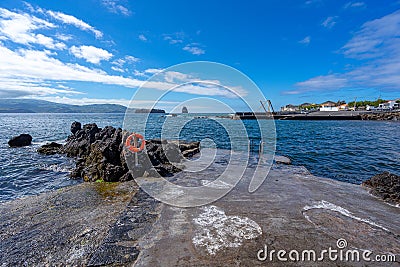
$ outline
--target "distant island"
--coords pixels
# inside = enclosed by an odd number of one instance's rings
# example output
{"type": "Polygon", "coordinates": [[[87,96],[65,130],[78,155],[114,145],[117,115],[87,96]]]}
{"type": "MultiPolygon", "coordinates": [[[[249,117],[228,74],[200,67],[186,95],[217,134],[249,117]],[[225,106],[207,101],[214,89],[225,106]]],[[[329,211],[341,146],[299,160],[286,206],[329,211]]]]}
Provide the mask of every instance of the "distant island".
{"type": "Polygon", "coordinates": [[[188,113],[188,110],[186,106],[185,105],[182,109],[182,113],[188,113]]]}
{"type": "Polygon", "coordinates": [[[116,104],[102,104],[80,105],[76,105],[64,104],[41,100],[25,99],[0,99],[0,113],[125,113],[127,108],[124,106],[116,104]]]}
{"type": "Polygon", "coordinates": [[[136,108],[135,113],[166,113],[165,110],[157,109],[137,109],[136,108]]]}

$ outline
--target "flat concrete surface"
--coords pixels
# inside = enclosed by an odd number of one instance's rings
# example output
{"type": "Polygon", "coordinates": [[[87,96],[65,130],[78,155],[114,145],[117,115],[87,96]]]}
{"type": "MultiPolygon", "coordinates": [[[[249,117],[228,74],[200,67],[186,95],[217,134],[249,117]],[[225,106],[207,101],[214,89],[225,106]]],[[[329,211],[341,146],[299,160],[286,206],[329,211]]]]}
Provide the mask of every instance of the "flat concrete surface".
{"type": "Polygon", "coordinates": [[[152,231],[141,240],[139,258],[134,266],[311,266],[398,266],[400,259],[400,208],[391,206],[372,196],[360,186],[312,176],[304,167],[280,165],[273,168],[264,184],[253,194],[248,193],[249,176],[245,177],[227,196],[207,206],[196,208],[179,208],[163,205],[160,218],[155,224],[152,231]],[[368,250],[373,251],[373,255],[395,253],[398,261],[394,263],[379,264],[375,262],[358,262],[330,261],[327,256],[324,262],[279,262],[275,256],[272,262],[258,260],[256,253],[267,245],[268,250],[299,250],[315,250],[317,253],[324,249],[337,249],[337,239],[344,239],[348,242],[345,249],[368,250]],[[261,229],[261,234],[257,230],[257,224],[261,229]]]}
{"type": "MultiPolygon", "coordinates": [[[[0,204],[0,266],[290,266],[400,266],[400,207],[391,206],[372,196],[360,186],[313,176],[303,167],[280,164],[274,165],[265,181],[255,193],[248,193],[248,186],[256,165],[250,163],[244,176],[234,189],[224,197],[205,206],[192,208],[179,208],[160,203],[135,186],[133,182],[112,185],[84,184],[41,195],[0,204]],[[378,254],[395,254],[397,261],[393,263],[330,261],[326,253],[323,261],[278,261],[276,254],[271,259],[259,260],[257,254],[264,256],[263,251],[296,250],[301,254],[303,250],[315,250],[318,258],[321,251],[330,248],[337,249],[337,239],[345,239],[347,244],[342,251],[349,249],[359,251],[372,250],[371,258],[378,254]]],[[[213,180],[226,163],[223,156],[204,171],[193,173],[182,172],[168,179],[177,183],[196,186],[213,180]]]]}

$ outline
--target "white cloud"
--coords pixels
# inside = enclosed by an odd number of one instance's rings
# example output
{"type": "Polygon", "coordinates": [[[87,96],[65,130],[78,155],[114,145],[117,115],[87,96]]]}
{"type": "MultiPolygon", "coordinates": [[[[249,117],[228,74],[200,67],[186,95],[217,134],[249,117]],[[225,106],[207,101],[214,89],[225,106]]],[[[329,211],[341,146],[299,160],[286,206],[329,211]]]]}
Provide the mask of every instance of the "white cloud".
{"type": "Polygon", "coordinates": [[[53,86],[49,83],[43,82],[33,78],[25,77],[20,77],[16,78],[10,77],[0,77],[0,98],[14,98],[29,95],[42,96],[62,94],[73,95],[83,94],[69,88],[64,88],[57,86],[53,86]]]}
{"type": "Polygon", "coordinates": [[[123,58],[119,58],[119,59],[113,61],[112,64],[115,66],[112,66],[112,69],[116,71],[123,72],[128,69],[124,69],[126,64],[127,65],[132,64],[140,61],[140,59],[133,56],[130,56],[128,55],[123,58]]]}
{"type": "Polygon", "coordinates": [[[174,44],[183,43],[183,40],[179,39],[174,39],[173,37],[169,36],[165,36],[164,39],[165,40],[169,42],[170,44],[174,44]]]}
{"type": "Polygon", "coordinates": [[[363,2],[349,2],[345,4],[344,7],[345,9],[349,8],[364,7],[367,5],[363,2]]]}
{"type": "Polygon", "coordinates": [[[137,77],[149,78],[151,76],[158,73],[163,71],[163,69],[159,69],[151,68],[152,69],[147,69],[143,71],[135,70],[133,71],[133,75],[137,77]]]}
{"type": "Polygon", "coordinates": [[[337,23],[336,20],[339,17],[335,16],[332,16],[328,17],[323,21],[321,25],[326,28],[330,29],[337,23]]]}
{"type": "Polygon", "coordinates": [[[147,37],[145,35],[141,34],[138,36],[138,39],[144,42],[148,41],[147,37]]]}
{"type": "Polygon", "coordinates": [[[198,44],[194,43],[190,44],[187,44],[183,49],[183,50],[188,52],[194,55],[200,55],[205,54],[205,50],[199,47],[198,48],[198,44]]]}
{"type": "MultiPolygon", "coordinates": [[[[168,90],[188,80],[195,80],[195,77],[176,72],[158,76],[156,80],[145,82],[139,79],[109,74],[105,71],[97,68],[92,68],[69,61],[70,57],[65,60],[65,52],[56,53],[54,49],[63,49],[67,46],[58,40],[73,42],[73,38],[59,30],[59,26],[50,22],[22,12],[18,13],[0,8],[0,68],[0,97],[58,97],[81,94],[81,92],[63,85],[69,82],[76,82],[97,83],[120,86],[130,88],[136,88],[142,86],[147,89],[168,90]],[[22,44],[24,48],[10,48],[9,41],[22,44]],[[35,33],[39,30],[51,30],[54,38],[44,35],[45,32],[35,33]]],[[[27,5],[28,9],[48,19],[53,19],[79,28],[83,30],[95,33],[96,37],[101,37],[102,33],[83,21],[72,16],[27,5]]],[[[74,45],[68,49],[70,53],[91,63],[98,64],[103,60],[110,60],[114,55],[108,51],[94,46],[84,45],[74,45]]],[[[213,85],[202,85],[200,80],[192,84],[179,87],[179,92],[191,94],[231,96],[225,90],[213,85]]],[[[110,69],[120,72],[129,70],[127,65],[136,63],[140,59],[128,55],[113,61],[110,69]]],[[[132,70],[133,75],[147,77],[161,71],[160,69],[148,69],[144,71],[132,70]]],[[[201,51],[192,50],[193,53],[201,53],[201,51]]],[[[177,32],[176,36],[183,34],[177,32]]]]}
{"type": "Polygon", "coordinates": [[[318,6],[322,4],[323,4],[323,0],[307,0],[305,3],[305,5],[318,5],[318,6]]]}
{"type": "Polygon", "coordinates": [[[310,36],[306,36],[306,37],[299,41],[299,43],[307,45],[310,44],[311,40],[311,37],[310,36]]]}
{"type": "Polygon", "coordinates": [[[297,83],[298,93],[309,91],[321,91],[327,89],[335,90],[342,88],[378,88],[382,91],[400,91],[400,40],[399,36],[400,28],[400,10],[380,18],[369,21],[363,24],[360,30],[342,47],[341,51],[344,56],[359,60],[359,64],[352,67],[349,71],[341,73],[335,73],[323,76],[315,77],[303,82],[297,83]]]}
{"type": "Polygon", "coordinates": [[[302,90],[285,91],[284,94],[297,94],[307,92],[323,90],[330,89],[339,89],[344,88],[347,84],[347,79],[343,77],[338,77],[335,75],[328,75],[324,76],[320,76],[312,78],[306,81],[297,83],[296,86],[302,90]]]}
{"type": "Polygon", "coordinates": [[[36,36],[37,40],[37,44],[40,44],[46,47],[46,48],[53,49],[65,49],[66,47],[67,46],[63,43],[59,42],[55,42],[53,38],[45,36],[41,34],[37,34],[36,36]]]}
{"type": "Polygon", "coordinates": [[[398,53],[400,51],[398,47],[400,26],[400,10],[397,11],[379,19],[377,19],[367,22],[362,25],[361,30],[357,32],[354,36],[342,49],[343,52],[346,56],[360,59],[371,58],[385,55],[390,56],[386,53],[390,51],[398,53]]]}
{"type": "Polygon", "coordinates": [[[96,38],[101,38],[103,35],[103,33],[92,26],[81,20],[71,15],[63,14],[65,13],[51,11],[47,11],[47,15],[48,14],[55,19],[60,21],[63,23],[72,25],[82,30],[87,31],[93,32],[95,34],[96,38]]]}
{"type": "Polygon", "coordinates": [[[101,60],[109,60],[113,55],[107,51],[103,49],[92,46],[79,46],[81,47],[71,46],[70,51],[75,57],[84,59],[88,62],[95,64],[99,64],[101,60]]]}
{"type": "Polygon", "coordinates": [[[18,81],[18,78],[25,79],[30,79],[39,83],[45,83],[45,81],[79,81],[94,82],[119,85],[129,87],[134,87],[142,85],[142,81],[116,76],[112,76],[101,70],[97,69],[92,69],[78,64],[64,63],[59,60],[52,57],[52,54],[47,51],[42,51],[21,49],[17,51],[13,51],[5,47],[0,44],[0,54],[2,55],[0,58],[0,80],[14,78],[18,81]]]}
{"type": "Polygon", "coordinates": [[[113,66],[110,68],[115,71],[123,73],[124,71],[125,73],[125,70],[119,67],[113,66]]]}
{"type": "Polygon", "coordinates": [[[49,49],[65,49],[66,47],[64,43],[55,41],[52,37],[45,36],[42,34],[36,34],[35,31],[41,29],[45,29],[56,28],[56,25],[39,18],[30,15],[25,13],[17,13],[10,11],[6,9],[0,8],[0,39],[13,41],[12,42],[26,45],[31,44],[38,44],[43,46],[49,49]]]}
{"type": "Polygon", "coordinates": [[[52,96],[48,97],[35,97],[35,99],[44,100],[52,102],[65,104],[76,105],[81,105],[102,104],[117,104],[122,105],[127,107],[129,104],[130,100],[124,99],[111,99],[91,98],[86,98],[88,97],[80,98],[74,98],[55,96],[52,96]]]}
{"type": "Polygon", "coordinates": [[[127,55],[126,57],[125,55],[125,59],[127,62],[136,63],[134,62],[139,62],[140,60],[140,59],[133,56],[127,55]]]}
{"type": "Polygon", "coordinates": [[[73,36],[72,35],[57,33],[56,35],[56,39],[57,38],[61,40],[66,42],[72,40],[73,38],[73,36]]]}
{"type": "MultiPolygon", "coordinates": [[[[0,95],[13,93],[18,96],[29,95],[39,95],[44,96],[47,94],[73,94],[80,93],[51,85],[55,82],[67,82],[74,81],[100,83],[104,84],[117,85],[130,88],[136,88],[142,86],[145,88],[165,91],[175,87],[177,84],[165,81],[165,77],[161,75],[159,80],[155,80],[147,82],[141,80],[119,76],[110,75],[104,71],[97,69],[93,69],[77,64],[65,63],[53,57],[52,53],[48,51],[42,51],[21,49],[17,51],[13,51],[8,48],[3,46],[0,41],[0,82],[5,86],[0,86],[0,95]]],[[[214,86],[198,84],[193,84],[184,86],[178,88],[177,91],[190,94],[209,95],[216,95],[232,97],[232,93],[225,90],[218,86],[214,86]]],[[[145,73],[155,73],[160,70],[154,69],[148,69],[145,73]]],[[[247,93],[238,88],[242,95],[247,93]]]]}
{"type": "Polygon", "coordinates": [[[167,82],[174,83],[178,83],[187,82],[193,79],[193,76],[186,74],[178,72],[172,71],[168,71],[163,75],[165,75],[165,79],[167,82]]]}
{"type": "Polygon", "coordinates": [[[164,34],[164,40],[169,42],[169,44],[176,44],[183,43],[184,40],[186,36],[187,35],[183,32],[175,32],[177,33],[169,34],[164,34]]]}
{"type": "Polygon", "coordinates": [[[158,73],[164,70],[162,69],[158,69],[150,68],[152,69],[147,69],[146,68],[145,73],[154,74],[158,73]]]}
{"type": "Polygon", "coordinates": [[[182,50],[186,51],[194,55],[200,55],[205,54],[205,49],[201,48],[201,44],[193,42],[191,43],[185,43],[191,38],[188,38],[187,34],[181,31],[182,32],[176,32],[172,34],[164,34],[163,37],[164,40],[169,42],[169,44],[174,45],[176,45],[182,47],[182,50]]]}
{"type": "Polygon", "coordinates": [[[120,4],[118,0],[102,0],[102,5],[106,7],[111,13],[120,14],[127,16],[130,16],[132,12],[126,7],[121,4],[120,4]]]}
{"type": "Polygon", "coordinates": [[[133,75],[137,77],[149,78],[148,77],[150,76],[148,75],[144,72],[137,70],[133,70],[133,75]]]}

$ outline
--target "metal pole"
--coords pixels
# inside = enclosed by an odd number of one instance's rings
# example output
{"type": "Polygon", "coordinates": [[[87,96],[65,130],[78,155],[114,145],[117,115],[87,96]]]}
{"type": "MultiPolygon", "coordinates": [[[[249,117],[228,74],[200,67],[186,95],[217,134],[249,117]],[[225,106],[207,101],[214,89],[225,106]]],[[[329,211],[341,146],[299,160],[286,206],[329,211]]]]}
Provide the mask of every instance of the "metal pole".
{"type": "Polygon", "coordinates": [[[264,147],[264,143],[261,139],[260,143],[259,152],[259,158],[261,158],[263,154],[264,147]]]}
{"type": "MultiPolygon", "coordinates": [[[[134,147],[138,147],[138,139],[135,135],[134,140],[134,147]]],[[[138,166],[138,154],[136,151],[135,156],[135,166],[138,166]]]]}

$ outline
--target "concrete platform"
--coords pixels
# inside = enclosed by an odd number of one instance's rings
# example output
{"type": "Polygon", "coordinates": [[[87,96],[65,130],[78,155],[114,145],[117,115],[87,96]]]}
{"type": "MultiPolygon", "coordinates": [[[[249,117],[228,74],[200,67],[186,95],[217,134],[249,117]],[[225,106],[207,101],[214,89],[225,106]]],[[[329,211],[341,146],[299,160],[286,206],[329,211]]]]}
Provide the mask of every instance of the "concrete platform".
{"type": "MultiPolygon", "coordinates": [[[[400,208],[389,205],[371,195],[360,186],[313,176],[303,167],[280,164],[273,166],[267,178],[255,193],[248,193],[249,182],[255,166],[250,164],[243,178],[231,192],[222,198],[205,206],[192,208],[180,208],[163,204],[150,197],[132,182],[117,184],[106,184],[86,183],[49,193],[0,204],[0,266],[290,266],[398,266],[400,262],[400,208]],[[315,250],[317,254],[327,248],[338,249],[336,242],[340,239],[348,244],[341,250],[372,251],[371,258],[378,254],[395,255],[397,261],[392,263],[332,261],[326,256],[322,261],[281,261],[275,256],[278,250],[293,251],[315,250]],[[258,256],[264,256],[265,249],[270,252],[275,249],[275,255],[272,259],[259,260],[258,256]]],[[[213,174],[217,173],[227,163],[223,160],[218,160],[205,170],[194,174],[182,172],[168,179],[175,182],[195,186],[214,179],[213,174]]]]}

